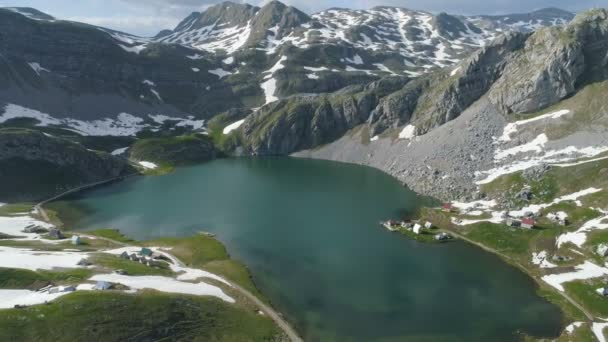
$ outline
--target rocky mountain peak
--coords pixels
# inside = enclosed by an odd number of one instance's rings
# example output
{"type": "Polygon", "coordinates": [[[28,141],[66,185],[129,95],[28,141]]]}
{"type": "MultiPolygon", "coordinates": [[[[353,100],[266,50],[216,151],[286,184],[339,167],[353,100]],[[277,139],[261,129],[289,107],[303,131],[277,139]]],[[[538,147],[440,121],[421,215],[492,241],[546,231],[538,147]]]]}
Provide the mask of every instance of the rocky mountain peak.
{"type": "Polygon", "coordinates": [[[307,14],[291,6],[288,6],[278,1],[271,1],[262,7],[252,21],[252,27],[248,42],[250,46],[256,45],[266,38],[269,32],[273,35],[272,39],[280,39],[288,35],[296,28],[312,20],[307,14]]]}
{"type": "Polygon", "coordinates": [[[464,22],[457,18],[453,16],[446,13],[442,12],[432,18],[431,23],[432,27],[442,36],[451,38],[452,39],[456,39],[468,31],[467,27],[464,22]]]}

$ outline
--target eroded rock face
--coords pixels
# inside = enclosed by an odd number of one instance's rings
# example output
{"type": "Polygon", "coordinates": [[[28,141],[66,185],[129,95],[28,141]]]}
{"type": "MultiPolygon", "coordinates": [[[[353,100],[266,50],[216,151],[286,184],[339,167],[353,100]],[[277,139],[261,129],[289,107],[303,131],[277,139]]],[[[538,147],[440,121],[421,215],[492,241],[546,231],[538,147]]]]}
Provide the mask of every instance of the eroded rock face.
{"type": "Polygon", "coordinates": [[[489,94],[490,99],[504,114],[533,112],[550,105],[573,93],[578,79],[583,72],[585,64],[581,41],[564,38],[565,32],[559,28],[541,29],[527,40],[524,48],[519,55],[506,66],[502,76],[494,85],[489,94]]]}
{"type": "Polygon", "coordinates": [[[378,104],[380,99],[402,87],[408,80],[407,78],[395,77],[374,82],[367,86],[353,86],[334,93],[317,96],[304,96],[294,97],[264,107],[245,121],[242,132],[246,152],[255,155],[267,155],[288,154],[298,150],[310,148],[329,142],[341,136],[351,129],[365,122],[368,118],[370,113],[378,104]]]}
{"type": "Polygon", "coordinates": [[[56,194],[71,188],[113,178],[131,173],[135,171],[125,160],[114,157],[106,153],[91,151],[78,144],[60,138],[49,136],[39,132],[23,129],[0,129],[0,200],[33,200],[56,194]],[[41,182],[44,187],[37,190],[36,185],[41,182]]]}

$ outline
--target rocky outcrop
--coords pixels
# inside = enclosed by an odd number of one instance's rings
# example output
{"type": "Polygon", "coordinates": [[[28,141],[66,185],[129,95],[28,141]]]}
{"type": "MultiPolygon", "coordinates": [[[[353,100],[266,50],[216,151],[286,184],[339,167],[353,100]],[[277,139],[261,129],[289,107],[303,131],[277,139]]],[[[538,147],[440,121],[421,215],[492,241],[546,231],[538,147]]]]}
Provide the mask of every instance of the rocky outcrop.
{"type": "Polygon", "coordinates": [[[139,139],[135,144],[130,147],[129,152],[130,159],[137,161],[145,161],[152,162],[163,165],[172,166],[186,165],[206,161],[213,159],[217,156],[217,151],[209,137],[197,135],[190,135],[186,136],[182,136],[162,138],[139,139]]]}
{"type": "Polygon", "coordinates": [[[88,150],[80,145],[61,138],[51,136],[35,131],[23,129],[0,129],[0,201],[20,201],[35,200],[65,191],[71,188],[113,178],[135,172],[126,160],[120,159],[105,153],[88,150]]]}
{"type": "Polygon", "coordinates": [[[557,28],[547,28],[537,32],[529,38],[520,54],[507,65],[503,75],[494,85],[489,94],[490,100],[502,111],[506,114],[532,112],[550,105],[571,94],[575,91],[577,80],[584,70],[584,57],[582,53],[582,42],[566,38],[564,30],[557,28]]]}
{"type": "Polygon", "coordinates": [[[367,86],[353,86],[332,94],[295,97],[264,107],[247,119],[244,124],[242,130],[246,153],[258,155],[267,155],[288,154],[301,149],[309,148],[332,141],[345,133],[350,129],[366,121],[371,111],[378,103],[380,99],[402,87],[408,78],[391,77],[372,83],[367,86]]]}

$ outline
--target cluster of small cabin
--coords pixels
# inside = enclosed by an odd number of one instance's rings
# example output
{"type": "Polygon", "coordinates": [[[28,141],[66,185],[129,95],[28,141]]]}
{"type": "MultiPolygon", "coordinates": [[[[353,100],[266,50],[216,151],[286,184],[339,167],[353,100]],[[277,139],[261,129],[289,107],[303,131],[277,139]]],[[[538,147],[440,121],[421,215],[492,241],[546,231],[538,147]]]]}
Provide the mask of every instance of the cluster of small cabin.
{"type": "MultiPolygon", "coordinates": [[[[435,227],[431,222],[427,221],[423,224],[413,222],[408,220],[406,221],[401,221],[389,220],[381,224],[385,227],[390,231],[397,231],[401,228],[405,229],[414,233],[418,235],[423,233],[423,228],[429,230],[435,227]]],[[[438,241],[442,241],[452,239],[452,236],[443,232],[435,235],[435,239],[438,241]]]]}
{"type": "MultiPolygon", "coordinates": [[[[23,230],[24,233],[29,233],[42,234],[47,233],[49,238],[53,239],[60,240],[66,239],[65,235],[58,228],[54,227],[49,229],[36,225],[32,224],[25,227],[23,230]]],[[[70,238],[73,245],[80,245],[81,241],[80,236],[74,235],[70,238]]]]}
{"type": "MultiPolygon", "coordinates": [[[[530,212],[525,213],[523,217],[514,217],[510,215],[508,211],[503,214],[502,218],[504,223],[504,224],[510,227],[519,228],[532,229],[536,227],[537,223],[537,217],[534,213],[530,212]]],[[[546,217],[551,221],[560,225],[564,226],[568,225],[567,215],[565,213],[557,212],[549,213],[546,217]]],[[[454,206],[450,203],[444,203],[442,206],[442,211],[449,213],[454,212],[454,206]]]]}
{"type": "Polygon", "coordinates": [[[384,226],[390,231],[396,231],[400,228],[406,229],[415,233],[416,234],[421,234],[423,227],[427,229],[433,228],[432,223],[427,221],[424,225],[410,221],[400,221],[390,220],[383,223],[384,226]]]}
{"type": "Polygon", "coordinates": [[[161,260],[167,261],[165,256],[159,253],[154,253],[151,249],[143,247],[137,254],[133,253],[129,254],[128,252],[124,251],[120,256],[121,258],[133,261],[134,262],[138,262],[147,266],[152,267],[158,266],[158,261],[161,260]]]}

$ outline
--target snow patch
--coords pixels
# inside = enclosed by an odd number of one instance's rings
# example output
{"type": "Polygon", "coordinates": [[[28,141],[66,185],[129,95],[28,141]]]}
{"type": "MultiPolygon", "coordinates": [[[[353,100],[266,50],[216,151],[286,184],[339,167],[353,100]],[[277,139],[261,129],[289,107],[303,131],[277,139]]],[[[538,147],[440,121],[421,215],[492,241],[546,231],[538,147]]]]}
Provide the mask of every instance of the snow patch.
{"type": "Polygon", "coordinates": [[[45,72],[51,72],[51,71],[47,69],[42,67],[39,63],[35,62],[33,62],[28,63],[28,64],[37,75],[40,76],[40,72],[44,71],[45,72]]]}
{"type": "Polygon", "coordinates": [[[524,125],[534,122],[547,119],[556,119],[561,117],[566,114],[570,113],[570,110],[565,109],[561,110],[555,112],[549,113],[535,117],[530,119],[522,120],[510,123],[507,124],[503,130],[502,136],[498,138],[498,142],[506,142],[511,140],[511,135],[517,132],[518,127],[524,125]]]}
{"type": "Polygon", "coordinates": [[[245,119],[243,119],[238,121],[237,121],[227,126],[223,129],[223,133],[224,135],[228,134],[234,130],[238,129],[245,121],[245,119]]]}
{"type": "Polygon", "coordinates": [[[116,156],[124,154],[129,148],[130,147],[123,147],[125,148],[120,148],[115,150],[111,152],[111,155],[116,156]]]}
{"type": "Polygon", "coordinates": [[[39,270],[52,270],[56,268],[79,268],[78,263],[81,259],[86,257],[87,253],[64,252],[53,252],[39,251],[0,246],[0,267],[7,268],[26,269],[34,271],[39,270]]]}
{"type": "Polygon", "coordinates": [[[114,274],[98,274],[89,279],[93,281],[103,281],[121,284],[137,290],[152,289],[168,293],[176,293],[203,296],[213,296],[230,303],[235,303],[234,299],[226,294],[218,287],[202,282],[197,283],[183,282],[172,278],[159,276],[133,276],[114,274]]]}
{"type": "Polygon", "coordinates": [[[604,267],[601,267],[589,261],[585,261],[583,264],[575,266],[576,271],[556,274],[547,275],[542,277],[543,281],[552,286],[560,291],[564,291],[562,284],[568,282],[576,280],[582,280],[601,277],[607,275],[608,275],[608,269],[604,267]]]}
{"type": "Polygon", "coordinates": [[[208,70],[208,73],[213,74],[219,77],[219,79],[221,79],[230,75],[232,75],[232,73],[228,71],[226,71],[220,68],[219,68],[212,70],[208,70]]]}
{"type": "Polygon", "coordinates": [[[532,263],[536,265],[540,266],[540,268],[553,268],[558,266],[552,263],[547,260],[547,253],[544,249],[543,251],[537,253],[533,252],[532,255],[532,263]]]}
{"type": "Polygon", "coordinates": [[[159,166],[154,163],[146,161],[140,161],[137,163],[146,169],[155,169],[159,166]]]}
{"type": "Polygon", "coordinates": [[[406,125],[399,134],[399,139],[411,139],[416,136],[416,127],[412,125],[406,125]]]}
{"type": "Polygon", "coordinates": [[[58,292],[54,293],[44,292],[39,292],[27,290],[10,290],[0,289],[0,309],[6,309],[13,308],[17,305],[22,305],[27,306],[47,303],[71,292],[58,292]]]}

